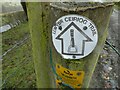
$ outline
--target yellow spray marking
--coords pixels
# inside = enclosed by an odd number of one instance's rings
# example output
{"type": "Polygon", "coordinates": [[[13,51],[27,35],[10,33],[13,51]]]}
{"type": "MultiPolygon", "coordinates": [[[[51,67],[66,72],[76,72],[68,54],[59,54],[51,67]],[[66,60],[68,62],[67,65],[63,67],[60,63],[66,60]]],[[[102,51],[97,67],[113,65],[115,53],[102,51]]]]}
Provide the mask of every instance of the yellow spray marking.
{"type": "Polygon", "coordinates": [[[62,78],[62,82],[61,80],[56,80],[57,87],[59,83],[60,84],[63,82],[68,85],[74,88],[81,88],[83,82],[84,74],[85,74],[84,71],[73,71],[63,67],[61,65],[57,64],[56,67],[56,73],[62,78]]]}

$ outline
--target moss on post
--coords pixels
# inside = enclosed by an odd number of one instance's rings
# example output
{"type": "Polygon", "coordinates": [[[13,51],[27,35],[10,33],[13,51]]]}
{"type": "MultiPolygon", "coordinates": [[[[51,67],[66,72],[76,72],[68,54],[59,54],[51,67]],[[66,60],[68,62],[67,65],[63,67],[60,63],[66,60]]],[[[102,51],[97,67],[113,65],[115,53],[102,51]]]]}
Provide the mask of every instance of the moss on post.
{"type": "Polygon", "coordinates": [[[52,87],[54,85],[55,88],[54,81],[55,79],[53,73],[51,73],[51,68],[49,60],[50,60],[49,55],[49,51],[51,46],[52,48],[52,57],[54,61],[54,64],[59,64],[71,70],[81,70],[85,72],[85,75],[83,83],[82,88],[88,88],[89,86],[90,80],[91,78],[97,62],[98,60],[99,55],[104,45],[107,35],[107,29],[109,21],[110,16],[112,9],[113,4],[111,3],[102,4],[98,3],[55,3],[51,3],[51,5],[48,4],[50,3],[35,3],[31,2],[33,3],[27,3],[28,9],[28,14],[29,22],[31,37],[32,37],[33,53],[35,69],[36,73],[37,81],[38,88],[52,87]],[[99,35],[98,42],[98,43],[96,47],[92,53],[86,57],[82,59],[78,60],[67,60],[62,58],[60,54],[58,54],[53,45],[52,40],[52,27],[55,23],[56,20],[62,16],[67,15],[69,14],[76,14],[81,15],[87,17],[93,21],[97,27],[98,31],[98,37],[99,35]]]}
{"type": "Polygon", "coordinates": [[[51,6],[52,7],[51,12],[52,21],[51,24],[53,25],[57,19],[65,15],[72,14],[76,14],[84,16],[88,18],[94,22],[98,30],[98,43],[96,47],[92,53],[86,57],[79,60],[68,60],[64,59],[58,54],[54,48],[53,44],[53,58],[55,61],[53,62],[60,64],[65,67],[71,70],[77,70],[84,71],[85,73],[85,75],[83,83],[82,88],[88,88],[89,86],[90,81],[95,68],[97,62],[99,57],[99,55],[103,48],[107,35],[107,30],[111,13],[112,11],[113,3],[106,3],[102,4],[98,3],[76,3],[69,2],[65,3],[52,3],[51,6]]]}
{"type": "Polygon", "coordinates": [[[49,88],[53,87],[54,82],[53,73],[52,74],[51,69],[49,57],[49,50],[48,45],[49,47],[48,40],[48,31],[50,26],[48,22],[47,23],[49,16],[49,12],[48,3],[28,2],[30,3],[27,3],[28,12],[29,24],[31,37],[32,41],[33,57],[35,69],[37,81],[37,88],[49,88]]]}

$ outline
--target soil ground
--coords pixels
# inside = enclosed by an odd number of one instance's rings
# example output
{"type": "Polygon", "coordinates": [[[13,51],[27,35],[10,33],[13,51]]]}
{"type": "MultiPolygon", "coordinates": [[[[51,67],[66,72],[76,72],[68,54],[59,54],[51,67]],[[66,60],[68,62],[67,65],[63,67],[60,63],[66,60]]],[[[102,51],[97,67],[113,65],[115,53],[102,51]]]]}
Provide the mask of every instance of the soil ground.
{"type": "MultiPolygon", "coordinates": [[[[118,81],[120,69],[117,68],[119,68],[118,63],[118,62],[120,59],[117,58],[119,57],[116,53],[110,46],[105,44],[104,47],[104,48],[99,58],[99,60],[93,75],[91,82],[91,88],[116,88],[120,87],[118,85],[118,81]]],[[[108,34],[107,41],[109,41],[116,49],[120,51],[118,46],[120,46],[118,43],[119,41],[118,35],[119,37],[118,31],[119,33],[118,29],[120,25],[118,21],[120,13],[120,10],[114,9],[112,14],[111,17],[108,30],[108,34]]]]}

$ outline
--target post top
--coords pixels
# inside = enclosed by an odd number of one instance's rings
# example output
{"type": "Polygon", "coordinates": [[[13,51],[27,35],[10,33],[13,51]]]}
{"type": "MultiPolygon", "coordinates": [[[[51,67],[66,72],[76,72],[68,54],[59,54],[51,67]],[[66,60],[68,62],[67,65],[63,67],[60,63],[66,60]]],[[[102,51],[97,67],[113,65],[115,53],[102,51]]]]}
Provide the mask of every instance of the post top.
{"type": "Polygon", "coordinates": [[[51,6],[56,8],[61,9],[65,11],[81,11],[79,10],[85,11],[83,10],[91,9],[99,7],[104,7],[112,5],[114,5],[114,3],[110,2],[98,3],[100,2],[53,2],[49,4],[51,5],[51,6]]]}

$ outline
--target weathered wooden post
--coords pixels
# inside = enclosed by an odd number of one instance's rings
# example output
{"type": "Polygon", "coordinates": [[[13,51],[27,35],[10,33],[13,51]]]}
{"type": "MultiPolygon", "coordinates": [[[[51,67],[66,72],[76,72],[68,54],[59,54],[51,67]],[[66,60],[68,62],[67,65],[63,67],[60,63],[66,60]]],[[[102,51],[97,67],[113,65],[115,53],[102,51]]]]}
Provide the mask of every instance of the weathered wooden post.
{"type": "Polygon", "coordinates": [[[62,2],[50,3],[40,2],[35,3],[31,2],[32,3],[27,3],[28,10],[28,14],[30,30],[32,41],[34,62],[37,80],[37,84],[38,88],[52,87],[56,87],[55,84],[55,80],[57,84],[57,87],[62,85],[65,86],[73,88],[88,88],[94,69],[98,60],[99,55],[104,45],[107,35],[107,28],[109,23],[109,19],[111,14],[113,3],[106,3],[100,4],[102,3],[78,2],[79,3],[71,2],[62,2]],[[53,68],[53,73],[52,71],[53,68]]]}
{"type": "Polygon", "coordinates": [[[29,23],[31,36],[33,49],[33,56],[35,69],[37,82],[37,88],[49,88],[53,86],[53,80],[55,79],[51,77],[53,77],[53,73],[51,71],[51,67],[49,61],[50,61],[49,58],[49,45],[48,38],[49,40],[48,31],[50,30],[49,19],[48,21],[49,17],[49,8],[47,7],[49,3],[45,3],[33,2],[29,2],[28,4],[27,2],[28,13],[29,23]]]}

